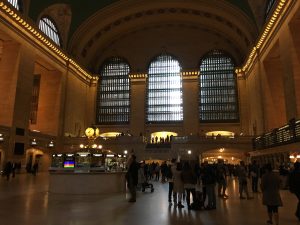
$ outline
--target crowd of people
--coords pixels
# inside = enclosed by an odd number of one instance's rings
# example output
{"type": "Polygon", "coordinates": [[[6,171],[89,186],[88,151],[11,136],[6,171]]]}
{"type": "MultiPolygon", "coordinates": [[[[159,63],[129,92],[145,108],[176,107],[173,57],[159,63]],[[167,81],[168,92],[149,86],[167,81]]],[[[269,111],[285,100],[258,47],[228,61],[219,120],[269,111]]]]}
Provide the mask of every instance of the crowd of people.
{"type": "Polygon", "coordinates": [[[165,161],[160,164],[154,162],[147,164],[143,161],[139,164],[136,160],[136,156],[132,155],[128,163],[127,181],[131,195],[130,202],[136,202],[136,186],[145,184],[150,181],[160,181],[169,185],[168,193],[168,197],[169,204],[177,208],[185,208],[184,202],[186,202],[186,206],[188,210],[197,210],[201,209],[210,210],[215,210],[217,206],[216,201],[217,197],[224,199],[230,198],[227,193],[227,183],[228,177],[237,177],[239,186],[239,198],[242,200],[246,199],[249,200],[253,199],[250,193],[262,192],[263,205],[267,206],[268,224],[279,224],[279,220],[278,207],[283,206],[279,190],[288,188],[298,199],[298,206],[295,214],[300,222],[300,163],[296,162],[293,168],[288,171],[287,179],[283,176],[281,171],[270,164],[259,165],[255,160],[247,166],[242,160],[239,165],[225,164],[223,160],[220,160],[216,163],[210,164],[206,161],[200,164],[190,161],[178,162],[175,158],[168,162],[165,161]],[[248,191],[248,186],[251,187],[252,191],[248,191]]]}
{"type": "Polygon", "coordinates": [[[172,141],[173,135],[168,135],[165,137],[160,137],[156,136],[151,138],[151,142],[149,143],[154,144],[159,144],[170,143],[172,141]]]}

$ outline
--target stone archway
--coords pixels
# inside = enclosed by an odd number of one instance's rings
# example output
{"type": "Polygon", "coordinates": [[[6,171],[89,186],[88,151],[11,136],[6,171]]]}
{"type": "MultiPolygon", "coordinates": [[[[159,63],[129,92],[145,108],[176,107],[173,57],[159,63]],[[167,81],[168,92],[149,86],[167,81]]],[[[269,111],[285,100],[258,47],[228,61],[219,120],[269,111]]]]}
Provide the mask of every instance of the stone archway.
{"type": "Polygon", "coordinates": [[[219,149],[214,149],[206,151],[201,154],[201,161],[207,161],[211,163],[215,163],[220,159],[224,160],[225,163],[233,164],[237,164],[241,161],[247,161],[247,158],[246,151],[241,151],[240,149],[226,148],[217,148],[219,149]]]}
{"type": "Polygon", "coordinates": [[[26,170],[29,174],[31,172],[34,164],[37,163],[38,165],[38,171],[47,171],[50,165],[50,160],[51,162],[49,155],[44,153],[43,150],[39,149],[33,147],[26,150],[26,170]]]}

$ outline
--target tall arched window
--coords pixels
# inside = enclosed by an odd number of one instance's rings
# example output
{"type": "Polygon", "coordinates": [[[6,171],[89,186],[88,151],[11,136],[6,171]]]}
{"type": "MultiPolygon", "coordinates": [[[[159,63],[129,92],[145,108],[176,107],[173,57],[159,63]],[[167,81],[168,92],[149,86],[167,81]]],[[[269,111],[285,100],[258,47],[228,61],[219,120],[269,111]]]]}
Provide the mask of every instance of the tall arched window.
{"type": "Polygon", "coordinates": [[[9,3],[19,11],[22,11],[22,1],[20,0],[8,0],[9,3]]]}
{"type": "Polygon", "coordinates": [[[170,55],[160,55],[151,62],[149,68],[148,72],[147,95],[147,122],[151,123],[178,122],[183,120],[182,90],[181,68],[179,62],[170,55]]]}
{"type": "Polygon", "coordinates": [[[40,19],[39,24],[39,29],[44,33],[59,46],[61,46],[61,42],[59,34],[57,27],[51,19],[47,17],[44,17],[40,19]]]}
{"type": "Polygon", "coordinates": [[[231,57],[219,50],[214,50],[209,53],[202,59],[200,67],[199,88],[200,91],[199,96],[200,102],[199,107],[200,117],[200,121],[207,122],[237,122],[239,119],[238,111],[237,92],[237,87],[236,76],[234,70],[234,63],[231,57]]]}
{"type": "Polygon", "coordinates": [[[269,15],[270,11],[271,12],[274,5],[276,1],[277,0],[267,0],[266,4],[265,13],[265,19],[267,19],[269,15]]]}
{"type": "Polygon", "coordinates": [[[104,62],[100,70],[100,75],[98,85],[96,119],[97,124],[120,124],[129,123],[130,109],[130,85],[129,76],[130,68],[128,64],[124,59],[117,57],[113,57],[104,62]]]}

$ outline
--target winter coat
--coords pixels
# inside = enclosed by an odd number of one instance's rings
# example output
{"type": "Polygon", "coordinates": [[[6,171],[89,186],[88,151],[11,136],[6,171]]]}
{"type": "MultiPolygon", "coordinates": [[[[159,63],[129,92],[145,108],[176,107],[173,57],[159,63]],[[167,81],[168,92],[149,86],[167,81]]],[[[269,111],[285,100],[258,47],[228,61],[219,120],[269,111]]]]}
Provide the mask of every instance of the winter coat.
{"type": "Polygon", "coordinates": [[[126,174],[126,178],[129,184],[130,183],[131,183],[136,186],[138,183],[138,176],[139,164],[137,162],[133,161],[130,165],[126,174]]]}
{"type": "Polygon", "coordinates": [[[295,170],[291,172],[289,176],[289,187],[291,192],[299,195],[300,193],[300,170],[295,170]]]}
{"type": "Polygon", "coordinates": [[[176,169],[172,171],[173,175],[173,192],[178,193],[183,193],[184,191],[184,187],[181,175],[182,171],[176,170],[176,169]]]}
{"type": "Polygon", "coordinates": [[[195,185],[197,182],[197,178],[195,174],[192,170],[183,170],[181,175],[183,183],[186,184],[190,184],[195,185]]]}
{"type": "Polygon", "coordinates": [[[263,204],[267,206],[282,206],[282,201],[280,195],[280,178],[278,172],[271,171],[273,172],[267,172],[267,173],[263,175],[261,182],[261,187],[263,195],[263,204]]]}

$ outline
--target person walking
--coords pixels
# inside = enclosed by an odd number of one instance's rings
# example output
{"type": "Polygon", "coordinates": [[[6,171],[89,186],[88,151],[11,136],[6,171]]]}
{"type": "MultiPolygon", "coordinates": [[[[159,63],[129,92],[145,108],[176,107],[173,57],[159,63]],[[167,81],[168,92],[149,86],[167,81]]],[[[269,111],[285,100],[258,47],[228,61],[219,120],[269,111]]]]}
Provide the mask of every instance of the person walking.
{"type": "Polygon", "coordinates": [[[4,170],[4,172],[3,170],[5,177],[6,175],[7,182],[10,178],[10,174],[12,173],[12,164],[9,160],[5,165],[4,170]]]}
{"type": "Polygon", "coordinates": [[[289,184],[290,192],[296,195],[298,202],[296,212],[295,214],[299,221],[300,221],[300,162],[295,162],[294,165],[294,170],[290,173],[289,178],[289,184]]]}
{"type": "Polygon", "coordinates": [[[174,196],[173,194],[174,200],[174,207],[183,208],[184,208],[184,205],[182,203],[184,188],[184,187],[181,174],[182,172],[182,167],[181,163],[178,162],[176,165],[176,169],[174,171],[174,169],[172,170],[174,186],[173,185],[173,190],[174,196]]]}
{"type": "MultiPolygon", "coordinates": [[[[166,175],[167,179],[169,183],[168,196],[168,201],[171,206],[172,204],[172,199],[174,183],[173,176],[173,172],[171,172],[176,170],[176,159],[173,158],[170,165],[168,165],[166,175]]],[[[174,202],[174,198],[173,196],[173,200],[174,202]]]]}
{"type": "Polygon", "coordinates": [[[138,175],[139,165],[136,161],[136,157],[137,156],[133,155],[129,158],[128,163],[128,170],[126,174],[127,184],[129,191],[131,196],[130,197],[129,202],[136,202],[136,189],[138,182],[138,175]]]}
{"type": "Polygon", "coordinates": [[[217,178],[218,188],[218,196],[227,200],[228,196],[226,193],[227,184],[226,175],[226,169],[224,164],[224,160],[220,159],[218,159],[218,163],[216,167],[217,178]]]}
{"type": "Polygon", "coordinates": [[[138,175],[138,185],[141,189],[142,188],[143,193],[145,190],[146,185],[147,183],[147,179],[146,179],[144,167],[145,167],[145,162],[143,161],[139,164],[138,175]]]}
{"type": "Polygon", "coordinates": [[[268,217],[267,223],[269,224],[273,224],[273,216],[275,221],[275,225],[279,225],[279,218],[278,207],[283,205],[282,202],[280,194],[280,178],[278,172],[273,171],[272,168],[271,164],[267,164],[265,168],[266,172],[263,176],[261,182],[261,188],[263,196],[262,198],[263,200],[263,205],[267,205],[268,217]]]}
{"type": "Polygon", "coordinates": [[[253,199],[253,197],[250,197],[249,194],[248,187],[247,176],[247,172],[246,167],[244,161],[242,161],[241,160],[240,165],[238,168],[238,175],[239,185],[239,189],[240,199],[245,199],[244,195],[243,197],[243,192],[245,192],[247,197],[247,199],[253,199]]]}
{"type": "Polygon", "coordinates": [[[250,174],[252,182],[252,190],[254,193],[258,192],[258,185],[259,173],[260,169],[256,161],[257,160],[253,160],[253,162],[250,168],[250,174]]]}

